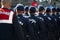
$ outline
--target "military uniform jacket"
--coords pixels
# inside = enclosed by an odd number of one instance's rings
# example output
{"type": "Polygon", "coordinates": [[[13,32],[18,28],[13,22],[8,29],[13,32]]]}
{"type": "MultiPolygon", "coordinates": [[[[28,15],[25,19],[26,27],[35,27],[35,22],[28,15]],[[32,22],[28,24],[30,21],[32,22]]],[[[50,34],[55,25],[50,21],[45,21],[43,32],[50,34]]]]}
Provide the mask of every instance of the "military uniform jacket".
{"type": "Polygon", "coordinates": [[[57,19],[57,23],[60,31],[60,12],[57,13],[58,18],[57,19]]]}
{"type": "Polygon", "coordinates": [[[1,8],[0,11],[0,40],[14,40],[13,31],[12,27],[14,26],[12,26],[13,22],[13,18],[14,12],[6,8],[1,8]]]}
{"type": "Polygon", "coordinates": [[[32,15],[28,18],[34,29],[35,35],[35,40],[39,40],[38,34],[40,33],[40,23],[41,19],[40,21],[36,16],[32,15]]]}
{"type": "Polygon", "coordinates": [[[48,31],[48,40],[56,40],[55,37],[57,35],[55,35],[57,31],[57,22],[56,24],[57,20],[56,21],[55,17],[51,16],[53,15],[47,14],[47,19],[46,23],[47,21],[48,31]]]}
{"type": "Polygon", "coordinates": [[[13,25],[14,27],[13,28],[14,32],[13,30],[14,35],[14,39],[17,40],[26,40],[24,34],[24,32],[21,25],[20,24],[18,20],[18,17],[15,13],[14,15],[13,21],[13,25]]]}
{"type": "Polygon", "coordinates": [[[27,19],[21,15],[18,15],[18,19],[19,23],[21,26],[23,30],[24,34],[24,35],[26,38],[27,39],[28,37],[28,40],[34,40],[34,30],[32,26],[31,25],[31,24],[28,19],[27,19]]]}
{"type": "Polygon", "coordinates": [[[41,21],[40,26],[40,40],[47,40],[47,35],[48,37],[47,33],[47,29],[46,18],[42,13],[39,13],[38,17],[41,21]]]}

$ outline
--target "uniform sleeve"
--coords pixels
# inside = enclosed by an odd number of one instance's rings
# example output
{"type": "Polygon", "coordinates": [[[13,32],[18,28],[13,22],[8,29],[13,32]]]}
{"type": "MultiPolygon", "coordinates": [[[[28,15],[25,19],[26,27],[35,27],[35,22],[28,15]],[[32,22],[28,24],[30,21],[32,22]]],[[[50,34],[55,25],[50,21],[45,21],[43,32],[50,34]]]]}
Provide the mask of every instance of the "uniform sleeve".
{"type": "Polygon", "coordinates": [[[30,22],[27,20],[28,30],[29,30],[30,38],[32,40],[38,40],[36,33],[35,34],[34,29],[30,22]]]}
{"type": "Polygon", "coordinates": [[[14,32],[13,30],[14,34],[15,40],[25,40],[24,33],[21,26],[18,21],[18,19],[16,15],[14,15],[13,24],[14,27],[13,28],[14,32]]]}

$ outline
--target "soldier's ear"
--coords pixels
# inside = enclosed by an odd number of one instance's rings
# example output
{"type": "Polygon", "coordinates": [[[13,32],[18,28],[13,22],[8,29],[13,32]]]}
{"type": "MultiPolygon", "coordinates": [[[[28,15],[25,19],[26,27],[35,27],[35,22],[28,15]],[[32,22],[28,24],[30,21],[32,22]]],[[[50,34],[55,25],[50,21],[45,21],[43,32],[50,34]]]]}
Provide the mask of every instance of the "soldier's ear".
{"type": "Polygon", "coordinates": [[[28,13],[30,13],[30,10],[28,10],[28,13]]]}

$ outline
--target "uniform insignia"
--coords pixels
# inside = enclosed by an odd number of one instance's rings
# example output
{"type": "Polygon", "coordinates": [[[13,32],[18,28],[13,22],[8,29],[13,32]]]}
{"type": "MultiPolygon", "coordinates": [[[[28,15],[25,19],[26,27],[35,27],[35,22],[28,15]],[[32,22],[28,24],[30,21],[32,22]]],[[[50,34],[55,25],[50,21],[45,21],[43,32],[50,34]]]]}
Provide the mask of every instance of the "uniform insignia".
{"type": "MultiPolygon", "coordinates": [[[[7,23],[12,24],[13,22],[13,18],[14,12],[13,11],[7,12],[10,10],[6,11],[2,12],[4,11],[1,12],[0,10],[0,23],[7,23]],[[2,14],[2,15],[1,16],[1,14],[2,14]]],[[[5,9],[4,8],[4,10],[5,10],[5,9]]]]}
{"type": "Polygon", "coordinates": [[[47,14],[44,14],[45,17],[47,14]]]}
{"type": "Polygon", "coordinates": [[[30,22],[35,23],[37,22],[33,19],[29,19],[30,22]]]}
{"type": "Polygon", "coordinates": [[[19,16],[18,19],[20,18],[19,16]]]}
{"type": "Polygon", "coordinates": [[[59,14],[60,16],[60,11],[59,14]]]}
{"type": "Polygon", "coordinates": [[[57,21],[57,19],[54,20],[57,21]]]}
{"type": "Polygon", "coordinates": [[[20,21],[19,20],[19,24],[23,25],[24,24],[20,21]]]}
{"type": "Polygon", "coordinates": [[[52,20],[50,19],[52,18],[48,17],[49,20],[52,20]]]}
{"type": "Polygon", "coordinates": [[[37,17],[40,19],[43,21],[45,20],[41,17],[37,17]]]}
{"type": "Polygon", "coordinates": [[[59,17],[60,19],[60,16],[59,17]]]}

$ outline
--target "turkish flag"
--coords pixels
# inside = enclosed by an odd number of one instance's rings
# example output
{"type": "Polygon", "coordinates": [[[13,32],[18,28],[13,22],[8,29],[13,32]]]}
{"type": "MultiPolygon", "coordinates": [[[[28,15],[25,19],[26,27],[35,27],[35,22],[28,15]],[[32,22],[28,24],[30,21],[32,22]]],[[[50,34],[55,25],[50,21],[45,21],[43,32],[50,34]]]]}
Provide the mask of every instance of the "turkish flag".
{"type": "Polygon", "coordinates": [[[39,4],[36,2],[32,2],[31,5],[33,6],[37,6],[39,4]]]}

